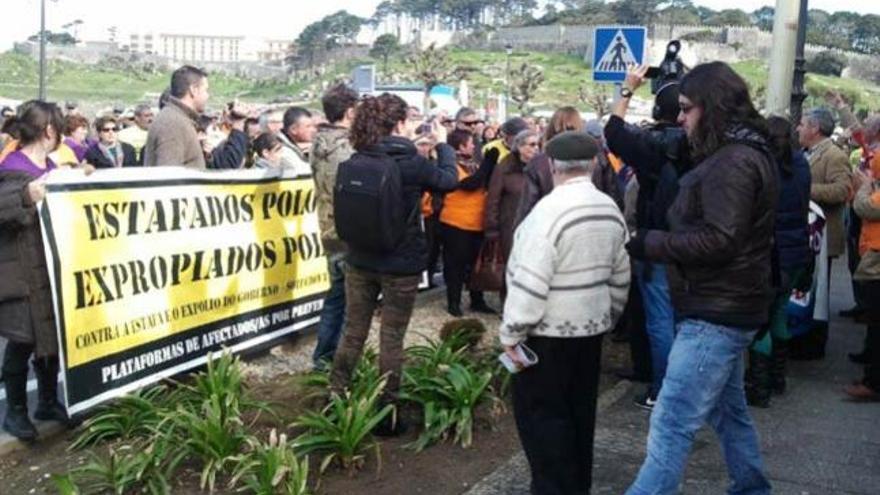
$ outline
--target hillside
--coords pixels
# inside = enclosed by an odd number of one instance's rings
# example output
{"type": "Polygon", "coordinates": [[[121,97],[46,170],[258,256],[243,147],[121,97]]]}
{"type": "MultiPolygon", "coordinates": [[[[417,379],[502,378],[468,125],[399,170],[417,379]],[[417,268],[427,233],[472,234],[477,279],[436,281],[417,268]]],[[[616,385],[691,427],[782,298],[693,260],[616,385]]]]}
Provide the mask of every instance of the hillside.
{"type": "MultiPolygon", "coordinates": [[[[130,105],[139,102],[147,95],[160,93],[168,84],[168,72],[135,71],[106,67],[85,66],[51,60],[49,66],[49,99],[58,101],[73,100],[105,105],[120,104],[130,105]]],[[[290,84],[254,81],[221,75],[211,75],[211,102],[215,107],[235,97],[252,102],[268,102],[279,97],[295,97],[305,90],[317,94],[325,82],[349,76],[353,67],[362,63],[376,63],[378,81],[390,80],[414,82],[407,72],[409,67],[402,55],[389,61],[388,75],[382,73],[382,64],[368,59],[350,61],[330,67],[320,79],[290,84]]],[[[525,62],[543,67],[546,79],[532,102],[535,108],[550,109],[563,105],[587,106],[578,98],[580,86],[592,87],[590,69],[579,56],[530,52],[515,52],[510,58],[511,68],[525,62]]],[[[502,52],[488,52],[452,49],[450,53],[453,63],[470,68],[469,79],[473,106],[483,106],[489,93],[504,94],[506,54],[502,52]]],[[[0,96],[18,99],[32,98],[37,92],[38,64],[30,58],[12,53],[0,54],[0,96]]],[[[809,106],[821,104],[821,98],[826,90],[835,88],[856,101],[856,107],[871,110],[880,110],[880,87],[863,81],[808,74],[807,86],[811,96],[805,104],[809,106]]],[[[745,61],[733,65],[760,94],[766,84],[767,72],[766,64],[761,61],[745,61]]],[[[648,97],[647,89],[642,89],[642,96],[648,97]]]]}

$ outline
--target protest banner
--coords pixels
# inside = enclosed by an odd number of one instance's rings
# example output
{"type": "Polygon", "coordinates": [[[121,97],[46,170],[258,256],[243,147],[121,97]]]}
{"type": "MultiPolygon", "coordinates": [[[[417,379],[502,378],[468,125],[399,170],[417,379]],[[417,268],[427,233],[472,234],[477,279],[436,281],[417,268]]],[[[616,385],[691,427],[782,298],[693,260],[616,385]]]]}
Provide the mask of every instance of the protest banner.
{"type": "Polygon", "coordinates": [[[39,209],[51,282],[62,364],[65,404],[71,414],[84,411],[104,401],[205,363],[208,353],[251,348],[316,325],[329,282],[317,218],[313,181],[308,177],[294,177],[290,172],[254,170],[219,172],[199,172],[176,167],[158,167],[147,170],[134,168],[99,171],[87,177],[76,171],[54,171],[49,177],[46,197],[39,209]]]}

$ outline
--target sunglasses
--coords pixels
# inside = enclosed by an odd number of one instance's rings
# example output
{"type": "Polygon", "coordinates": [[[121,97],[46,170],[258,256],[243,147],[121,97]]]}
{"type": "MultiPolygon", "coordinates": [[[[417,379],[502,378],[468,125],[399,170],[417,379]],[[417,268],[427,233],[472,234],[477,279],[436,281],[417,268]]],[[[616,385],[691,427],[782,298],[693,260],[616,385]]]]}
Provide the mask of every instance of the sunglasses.
{"type": "Polygon", "coordinates": [[[476,121],[462,121],[461,124],[465,126],[472,127],[481,123],[483,122],[479,120],[474,120],[476,121]]]}
{"type": "Polygon", "coordinates": [[[101,132],[117,132],[120,130],[116,127],[107,127],[101,129],[101,132]]]}

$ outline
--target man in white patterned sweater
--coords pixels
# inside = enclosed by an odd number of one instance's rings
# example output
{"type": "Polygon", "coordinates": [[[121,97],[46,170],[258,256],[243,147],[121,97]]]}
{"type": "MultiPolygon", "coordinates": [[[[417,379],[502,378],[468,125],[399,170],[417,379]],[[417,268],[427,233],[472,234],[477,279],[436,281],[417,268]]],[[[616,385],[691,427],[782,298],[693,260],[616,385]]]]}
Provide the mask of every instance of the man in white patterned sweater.
{"type": "Polygon", "coordinates": [[[590,490],[596,405],[603,334],[613,328],[625,305],[630,281],[630,263],[625,247],[628,235],[623,216],[611,198],[595,188],[590,179],[599,148],[594,138],[582,132],[564,132],[545,145],[552,164],[554,190],[538,203],[517,230],[507,269],[508,296],[504,308],[500,339],[509,357],[522,368],[516,345],[524,344],[535,352],[539,363],[519,371],[513,378],[514,411],[520,438],[531,468],[533,494],[588,494],[590,490]]]}

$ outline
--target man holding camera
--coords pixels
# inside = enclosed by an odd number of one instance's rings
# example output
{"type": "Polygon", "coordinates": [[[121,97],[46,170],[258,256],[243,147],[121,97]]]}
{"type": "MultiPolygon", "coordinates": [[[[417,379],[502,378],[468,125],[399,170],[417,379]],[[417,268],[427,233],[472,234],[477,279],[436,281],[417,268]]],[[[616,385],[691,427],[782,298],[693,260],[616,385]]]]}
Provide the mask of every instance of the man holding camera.
{"type": "MultiPolygon", "coordinates": [[[[634,93],[645,81],[649,67],[644,65],[629,71],[620,90],[620,97],[613,106],[611,116],[605,128],[605,135],[608,148],[634,170],[639,187],[636,209],[636,223],[639,230],[669,230],[665,215],[678,192],[678,178],[690,169],[687,136],[677,122],[679,111],[679,86],[676,74],[666,74],[664,83],[658,86],[652,115],[655,123],[645,129],[624,122],[629,103],[634,93]]],[[[667,361],[674,337],[674,323],[673,312],[665,264],[640,259],[634,263],[635,277],[644,302],[646,330],[650,345],[652,369],[652,383],[644,396],[636,398],[636,405],[649,410],[653,408],[665,375],[667,361]]]]}

